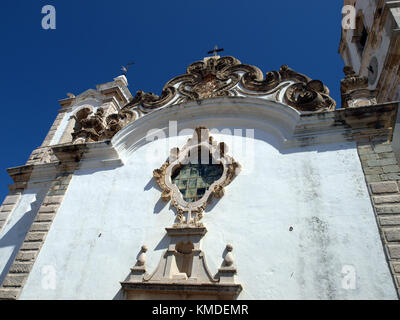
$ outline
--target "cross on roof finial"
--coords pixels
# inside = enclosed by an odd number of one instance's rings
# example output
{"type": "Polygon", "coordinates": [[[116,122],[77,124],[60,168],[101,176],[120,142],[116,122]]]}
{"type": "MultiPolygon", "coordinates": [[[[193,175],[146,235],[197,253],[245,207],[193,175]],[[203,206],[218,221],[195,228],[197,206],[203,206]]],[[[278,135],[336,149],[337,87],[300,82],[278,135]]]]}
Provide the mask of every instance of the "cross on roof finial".
{"type": "Polygon", "coordinates": [[[223,48],[219,49],[217,45],[216,45],[213,50],[209,51],[208,50],[208,54],[214,54],[214,56],[217,56],[217,53],[225,50],[223,48]]]}
{"type": "Polygon", "coordinates": [[[127,74],[128,70],[131,65],[135,64],[133,61],[129,63],[125,66],[122,66],[121,69],[122,70],[124,75],[127,76],[127,74]]]}

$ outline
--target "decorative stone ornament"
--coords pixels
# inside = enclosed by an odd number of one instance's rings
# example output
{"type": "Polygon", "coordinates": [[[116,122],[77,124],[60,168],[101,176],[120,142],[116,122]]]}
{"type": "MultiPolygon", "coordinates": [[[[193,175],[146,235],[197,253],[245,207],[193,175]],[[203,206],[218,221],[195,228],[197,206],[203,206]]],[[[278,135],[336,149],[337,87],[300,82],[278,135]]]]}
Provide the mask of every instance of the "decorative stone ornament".
{"type": "Polygon", "coordinates": [[[224,187],[228,185],[240,171],[240,165],[231,157],[227,155],[228,149],[225,143],[217,143],[209,133],[208,129],[204,127],[197,127],[194,131],[192,139],[191,137],[182,149],[175,148],[171,150],[169,159],[158,169],[154,170],[153,175],[157,183],[162,190],[162,200],[166,202],[171,201],[177,212],[177,218],[178,222],[173,226],[178,227],[187,226],[202,227],[200,221],[207,204],[214,196],[218,198],[223,197],[225,192],[224,187]]]}
{"type": "Polygon", "coordinates": [[[346,66],[343,70],[345,74],[345,78],[341,82],[342,108],[355,108],[368,106],[377,104],[376,95],[376,91],[368,89],[368,78],[357,75],[354,71],[352,67],[346,66]]]}
{"type": "Polygon", "coordinates": [[[141,249],[141,253],[138,258],[137,263],[138,266],[144,266],[146,261],[146,253],[148,249],[147,246],[143,245],[141,249]]]}
{"type": "Polygon", "coordinates": [[[231,56],[217,57],[208,57],[201,61],[196,62],[187,67],[186,74],[174,78],[166,83],[160,96],[150,93],[139,91],[133,99],[125,108],[132,110],[137,107],[141,112],[146,113],[166,105],[217,97],[242,96],[264,96],[283,91],[284,99],[278,102],[286,103],[300,111],[327,111],[335,109],[336,103],[329,95],[329,90],[321,81],[312,79],[291,69],[287,65],[283,65],[279,71],[272,71],[265,74],[257,67],[241,63],[238,59],[231,56]]]}
{"type": "MultiPolygon", "coordinates": [[[[270,71],[265,74],[255,66],[243,64],[237,59],[231,56],[220,57],[215,56],[193,63],[187,67],[186,74],[175,77],[166,83],[160,96],[153,93],[146,93],[139,90],[134,97],[115,113],[108,114],[101,108],[95,114],[86,110],[75,117],[76,125],[72,134],[73,142],[79,143],[100,141],[110,139],[118,132],[130,123],[147,114],[168,106],[193,101],[222,97],[254,97],[269,100],[288,105],[301,112],[322,112],[335,110],[336,103],[330,96],[329,90],[320,80],[313,80],[307,76],[299,73],[284,65],[277,71],[270,71]]],[[[122,86],[126,82],[117,80],[122,86]]]]}
{"type": "Polygon", "coordinates": [[[162,299],[166,297],[169,299],[234,299],[239,295],[242,290],[242,286],[235,281],[237,271],[233,264],[233,257],[231,253],[233,247],[229,245],[225,248],[228,252],[221,267],[214,276],[208,268],[205,255],[201,248],[200,242],[208,230],[204,227],[186,227],[182,228],[166,228],[167,235],[170,241],[167,249],[160,259],[160,262],[152,274],[146,274],[144,266],[136,266],[131,269],[129,280],[120,283],[127,299],[162,299]]]}
{"type": "Polygon", "coordinates": [[[118,113],[106,115],[103,108],[99,108],[94,115],[88,108],[84,108],[75,115],[73,117],[76,122],[72,136],[73,142],[76,143],[93,142],[110,139],[119,131],[132,121],[135,120],[135,114],[129,110],[125,110],[118,113]]]}

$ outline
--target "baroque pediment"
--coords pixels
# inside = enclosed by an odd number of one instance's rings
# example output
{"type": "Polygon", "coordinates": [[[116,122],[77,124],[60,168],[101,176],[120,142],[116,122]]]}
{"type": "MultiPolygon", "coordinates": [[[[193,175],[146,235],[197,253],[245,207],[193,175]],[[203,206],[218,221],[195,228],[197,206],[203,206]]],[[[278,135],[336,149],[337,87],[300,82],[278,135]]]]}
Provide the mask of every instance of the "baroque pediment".
{"type": "Polygon", "coordinates": [[[77,124],[72,134],[74,143],[78,143],[110,139],[119,131],[131,122],[159,109],[188,102],[223,97],[245,97],[255,98],[266,101],[270,101],[289,106],[301,112],[318,112],[333,111],[337,104],[329,95],[329,90],[321,81],[312,79],[291,69],[287,65],[283,65],[278,71],[270,71],[265,74],[257,67],[241,63],[238,59],[230,56],[223,57],[213,56],[189,65],[184,75],[177,76],[166,83],[160,96],[153,93],[137,92],[134,98],[115,114],[107,114],[101,110],[82,116],[77,116],[77,124]]]}
{"type": "Polygon", "coordinates": [[[288,105],[300,111],[329,111],[335,109],[336,103],[329,95],[329,90],[321,81],[312,79],[291,69],[287,65],[283,65],[279,71],[272,71],[265,74],[257,67],[242,63],[237,59],[231,56],[221,57],[207,57],[202,61],[196,62],[187,67],[186,74],[174,78],[166,83],[160,96],[150,93],[138,91],[135,97],[125,108],[137,109],[145,113],[170,105],[216,97],[227,97],[248,96],[271,100],[288,105]]]}

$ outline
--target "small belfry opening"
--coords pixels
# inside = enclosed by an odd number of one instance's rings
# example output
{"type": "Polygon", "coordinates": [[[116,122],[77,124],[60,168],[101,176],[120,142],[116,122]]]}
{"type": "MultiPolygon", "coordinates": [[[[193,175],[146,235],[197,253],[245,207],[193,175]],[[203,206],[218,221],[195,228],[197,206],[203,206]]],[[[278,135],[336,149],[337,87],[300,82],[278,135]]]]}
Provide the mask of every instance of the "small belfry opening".
{"type": "Polygon", "coordinates": [[[368,31],[364,23],[364,19],[362,14],[361,14],[357,17],[356,22],[356,28],[354,31],[353,41],[356,45],[359,56],[362,56],[367,42],[368,36],[368,31]]]}
{"type": "Polygon", "coordinates": [[[184,201],[191,203],[200,200],[208,190],[213,183],[221,178],[224,170],[222,164],[215,161],[208,148],[202,147],[196,147],[189,151],[187,164],[179,164],[171,176],[172,183],[176,185],[183,197],[184,201]]]}

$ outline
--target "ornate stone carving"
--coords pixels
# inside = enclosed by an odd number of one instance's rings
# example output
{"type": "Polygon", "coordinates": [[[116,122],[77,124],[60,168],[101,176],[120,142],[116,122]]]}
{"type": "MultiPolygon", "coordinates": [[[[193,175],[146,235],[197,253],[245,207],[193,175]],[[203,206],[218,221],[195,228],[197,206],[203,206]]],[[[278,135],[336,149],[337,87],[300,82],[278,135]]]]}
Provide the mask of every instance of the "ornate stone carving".
{"type": "MultiPolygon", "coordinates": [[[[162,200],[166,202],[170,200],[177,211],[177,218],[178,222],[175,227],[192,226],[198,227],[203,225],[200,222],[208,202],[213,196],[220,198],[224,195],[224,187],[228,185],[240,171],[240,165],[231,157],[227,155],[228,149],[225,143],[217,143],[209,134],[209,130],[204,127],[198,127],[195,130],[192,138],[188,140],[182,150],[175,148],[171,150],[169,159],[158,169],[154,170],[153,175],[157,183],[162,190],[162,200]],[[173,181],[172,176],[186,164],[191,163],[195,163],[198,159],[203,164],[221,167],[221,175],[215,174],[215,178],[209,185],[207,191],[204,186],[200,186],[202,190],[199,194],[190,196],[190,201],[183,196],[178,186],[173,181]],[[188,214],[185,220],[184,214],[188,214]]],[[[188,178],[183,187],[185,188],[189,180],[188,178]]],[[[209,168],[203,169],[208,170],[209,168]]]]}
{"type": "Polygon", "coordinates": [[[36,164],[44,164],[48,163],[57,162],[58,160],[54,154],[53,151],[51,147],[42,147],[33,151],[29,158],[27,162],[27,165],[36,164]]]}
{"type": "Polygon", "coordinates": [[[345,78],[341,82],[342,108],[349,108],[362,107],[377,104],[375,91],[369,90],[368,87],[368,77],[362,77],[356,74],[351,66],[346,66],[343,70],[345,74],[345,78]]]}
{"type": "Polygon", "coordinates": [[[201,249],[200,242],[208,230],[204,227],[187,227],[185,228],[166,228],[167,236],[170,240],[168,248],[162,256],[158,265],[152,274],[147,273],[144,264],[137,263],[131,270],[129,278],[121,284],[127,299],[150,299],[164,295],[171,297],[171,294],[180,295],[187,298],[203,296],[209,299],[235,299],[242,290],[242,286],[235,281],[237,270],[233,263],[233,258],[231,252],[233,247],[228,245],[226,250],[228,251],[221,266],[218,270],[218,273],[213,276],[208,267],[204,253],[201,249]]]}
{"type": "Polygon", "coordinates": [[[367,77],[362,77],[356,74],[351,66],[345,66],[343,70],[345,77],[341,82],[341,93],[344,94],[349,92],[355,89],[367,88],[368,86],[368,81],[367,77]]]}
{"type": "Polygon", "coordinates": [[[296,72],[285,65],[281,67],[279,71],[272,71],[265,74],[257,67],[241,63],[238,59],[230,56],[222,57],[215,56],[206,58],[202,61],[195,62],[187,67],[186,74],[176,77],[166,83],[160,96],[155,94],[138,91],[133,99],[117,113],[106,116],[104,111],[101,107],[94,115],[87,108],[81,109],[75,117],[76,125],[72,134],[74,143],[98,141],[111,138],[120,130],[130,122],[136,119],[136,115],[140,116],[166,106],[186,102],[218,97],[243,96],[256,96],[263,99],[268,98],[288,105],[300,111],[317,112],[335,110],[336,103],[329,95],[329,90],[320,80],[313,80],[306,76],[296,72]]]}
{"type": "Polygon", "coordinates": [[[210,57],[192,64],[188,67],[185,75],[178,76],[165,84],[161,96],[149,93],[138,91],[135,97],[125,108],[130,109],[137,107],[145,113],[172,103],[178,103],[222,96],[253,95],[269,95],[281,89],[280,85],[284,83],[288,91],[283,102],[301,111],[320,111],[335,110],[336,102],[329,95],[329,89],[319,81],[313,80],[306,76],[296,72],[285,65],[281,67],[279,71],[274,71],[266,73],[265,77],[260,69],[254,66],[243,64],[237,59],[230,56],[225,57],[210,57]]]}
{"type": "Polygon", "coordinates": [[[76,113],[73,117],[76,121],[76,123],[72,135],[74,143],[91,142],[99,141],[112,138],[115,134],[132,121],[135,120],[135,116],[132,111],[124,109],[117,113],[106,116],[103,108],[99,108],[94,115],[89,108],[84,108],[76,113]]]}

